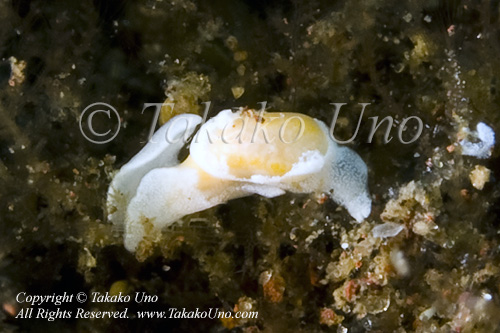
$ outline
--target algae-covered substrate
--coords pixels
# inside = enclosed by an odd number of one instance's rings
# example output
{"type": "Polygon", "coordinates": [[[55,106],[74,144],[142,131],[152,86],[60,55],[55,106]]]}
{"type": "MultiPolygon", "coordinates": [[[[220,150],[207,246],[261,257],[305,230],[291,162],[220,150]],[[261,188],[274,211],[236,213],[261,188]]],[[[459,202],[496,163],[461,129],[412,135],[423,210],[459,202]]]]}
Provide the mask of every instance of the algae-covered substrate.
{"type": "Polygon", "coordinates": [[[495,139],[500,131],[500,7],[498,1],[292,1],[86,0],[82,1],[0,0],[0,324],[2,332],[152,332],[156,331],[201,332],[500,332],[500,219],[499,154],[495,139]],[[132,253],[124,247],[124,226],[108,221],[107,193],[114,174],[146,145],[153,124],[156,128],[178,114],[191,113],[203,116],[206,104],[211,101],[208,118],[227,108],[258,109],[264,100],[269,111],[302,113],[331,125],[336,103],[344,103],[335,125],[335,136],[342,140],[357,136],[345,146],[356,152],[366,164],[372,213],[359,224],[343,206],[325,196],[290,192],[270,198],[253,194],[185,216],[145,240],[132,253]],[[115,138],[103,144],[87,140],[88,118],[79,126],[85,107],[98,102],[112,105],[120,118],[104,112],[94,114],[95,133],[119,129],[115,138]],[[175,103],[175,107],[164,106],[156,123],[154,108],[144,108],[145,103],[175,103]],[[387,137],[388,118],[371,137],[372,123],[388,117],[394,121],[387,137]],[[101,313],[125,313],[127,318],[84,318],[101,313]],[[192,318],[198,312],[228,314],[227,318],[192,318]],[[61,304],[48,297],[29,302],[36,296],[72,296],[61,304]],[[412,143],[404,144],[418,133],[417,118],[422,122],[422,132],[412,143]],[[234,318],[244,312],[258,314],[248,318],[234,318]],[[368,103],[361,119],[361,103],[368,103]],[[153,317],[164,311],[167,318],[153,317]]]}

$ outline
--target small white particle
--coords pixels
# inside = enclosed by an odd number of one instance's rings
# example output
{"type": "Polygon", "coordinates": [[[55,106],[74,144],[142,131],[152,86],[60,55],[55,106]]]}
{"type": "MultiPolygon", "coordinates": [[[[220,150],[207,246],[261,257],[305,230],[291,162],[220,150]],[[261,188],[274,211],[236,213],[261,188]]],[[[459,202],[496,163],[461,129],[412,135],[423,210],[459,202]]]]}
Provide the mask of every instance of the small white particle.
{"type": "Polygon", "coordinates": [[[387,238],[394,237],[400,233],[404,228],[401,224],[390,222],[386,222],[386,223],[375,226],[372,230],[372,235],[373,233],[374,237],[381,238],[387,238]]]}
{"type": "Polygon", "coordinates": [[[390,256],[391,262],[392,264],[399,276],[408,276],[410,272],[410,266],[403,252],[399,250],[395,250],[397,251],[392,251],[390,256]]]}
{"type": "Polygon", "coordinates": [[[404,17],[403,15],[403,20],[408,23],[411,21],[412,17],[411,13],[407,13],[404,17]]]}

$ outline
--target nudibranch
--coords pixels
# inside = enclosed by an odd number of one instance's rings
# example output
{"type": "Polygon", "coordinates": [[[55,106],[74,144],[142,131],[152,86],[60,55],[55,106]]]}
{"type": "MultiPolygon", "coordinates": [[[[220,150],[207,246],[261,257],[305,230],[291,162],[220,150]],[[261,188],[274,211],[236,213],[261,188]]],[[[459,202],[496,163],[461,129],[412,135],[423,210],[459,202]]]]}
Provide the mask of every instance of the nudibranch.
{"type": "Polygon", "coordinates": [[[124,244],[129,251],[134,251],[143,239],[154,239],[161,229],[172,224],[186,215],[201,211],[233,199],[255,194],[270,198],[281,195],[285,192],[327,194],[336,202],[345,207],[353,218],[359,222],[368,216],[371,210],[371,200],[367,188],[367,167],[361,158],[351,149],[339,146],[331,139],[327,126],[321,121],[299,113],[269,112],[241,109],[237,111],[224,110],[196,129],[203,119],[197,115],[183,113],[171,119],[154,134],[147,145],[116,174],[109,188],[107,203],[109,220],[118,225],[124,226],[124,244]],[[189,155],[181,164],[178,160],[178,155],[190,136],[189,155]]]}

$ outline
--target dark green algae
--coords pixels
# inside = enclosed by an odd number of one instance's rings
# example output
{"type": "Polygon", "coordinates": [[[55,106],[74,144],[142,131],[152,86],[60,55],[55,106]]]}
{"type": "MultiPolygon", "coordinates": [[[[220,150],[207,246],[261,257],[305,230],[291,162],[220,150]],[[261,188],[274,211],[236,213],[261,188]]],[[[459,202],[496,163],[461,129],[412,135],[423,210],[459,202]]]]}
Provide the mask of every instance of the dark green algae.
{"type": "MultiPolygon", "coordinates": [[[[19,0],[0,2],[0,177],[0,244],[1,324],[4,331],[188,331],[289,331],[390,332],[494,332],[500,324],[498,151],[494,150],[491,158],[483,160],[461,155],[458,141],[465,129],[483,121],[499,133],[499,10],[498,1],[418,1],[306,2],[220,1],[135,1],[51,2],[19,0]],[[373,199],[372,215],[362,224],[353,224],[347,212],[329,200],[323,202],[307,195],[286,195],[271,199],[254,196],[236,200],[191,216],[163,231],[162,241],[134,254],[124,250],[120,232],[106,221],[106,191],[113,173],[139,151],[147,139],[153,113],[140,114],[144,103],[164,101],[166,97],[187,99],[179,112],[199,112],[195,104],[212,100],[211,115],[224,108],[236,106],[257,107],[257,102],[267,100],[270,110],[300,112],[331,123],[334,102],[347,102],[335,134],[346,139],[355,131],[361,102],[369,103],[357,138],[349,146],[359,153],[369,167],[369,186],[373,199]],[[251,303],[259,313],[258,319],[246,321],[194,320],[99,320],[71,319],[54,321],[15,319],[12,314],[23,307],[15,302],[16,293],[44,294],[111,291],[144,291],[160,298],[155,304],[126,304],[130,312],[171,308],[232,310],[251,303]],[[105,146],[87,142],[77,126],[82,109],[99,100],[111,104],[119,111],[123,125],[117,138],[105,146]],[[426,125],[420,139],[408,146],[394,140],[384,145],[382,129],[371,143],[366,143],[373,117],[393,116],[397,124],[408,116],[418,116],[426,125]],[[385,239],[372,237],[371,228],[389,221],[406,227],[398,236],[385,239]],[[477,164],[493,171],[483,190],[474,189],[468,176],[477,164]],[[10,56],[25,62],[24,77],[13,77],[10,56]],[[195,77],[203,77],[203,87],[188,83],[195,77]],[[233,87],[245,89],[236,100],[233,87]]],[[[82,304],[86,310],[123,310],[124,304],[82,304]]],[[[72,302],[65,309],[74,311],[79,305],[72,302]]]]}

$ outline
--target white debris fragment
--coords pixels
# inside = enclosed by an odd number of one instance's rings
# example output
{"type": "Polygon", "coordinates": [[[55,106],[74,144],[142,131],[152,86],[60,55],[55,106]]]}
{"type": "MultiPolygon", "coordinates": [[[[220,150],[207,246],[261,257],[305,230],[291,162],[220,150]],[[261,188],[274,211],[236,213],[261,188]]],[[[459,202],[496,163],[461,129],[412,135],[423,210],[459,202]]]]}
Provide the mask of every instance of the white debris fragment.
{"type": "Polygon", "coordinates": [[[407,259],[405,258],[404,253],[400,250],[394,250],[396,251],[392,251],[390,256],[391,262],[396,271],[399,276],[404,277],[409,275],[410,271],[410,266],[407,259]]]}
{"type": "Polygon", "coordinates": [[[400,233],[404,228],[404,226],[400,224],[392,222],[386,222],[386,223],[379,225],[375,226],[372,230],[372,233],[374,237],[381,238],[387,238],[394,237],[400,233]]]}
{"type": "Polygon", "coordinates": [[[491,301],[493,297],[492,296],[491,294],[487,293],[483,293],[482,295],[484,300],[487,301],[491,301]]]}
{"type": "Polygon", "coordinates": [[[419,315],[419,319],[422,321],[427,321],[433,317],[436,312],[436,308],[432,307],[429,308],[425,310],[419,315]]]}
{"type": "Polygon", "coordinates": [[[470,136],[480,141],[478,142],[472,142],[467,139],[462,140],[459,142],[462,148],[462,155],[473,156],[481,159],[490,158],[492,149],[494,147],[495,141],[495,134],[492,128],[482,122],[479,122],[476,127],[476,131],[470,133],[470,136]]]}

